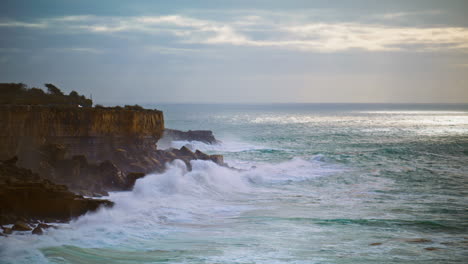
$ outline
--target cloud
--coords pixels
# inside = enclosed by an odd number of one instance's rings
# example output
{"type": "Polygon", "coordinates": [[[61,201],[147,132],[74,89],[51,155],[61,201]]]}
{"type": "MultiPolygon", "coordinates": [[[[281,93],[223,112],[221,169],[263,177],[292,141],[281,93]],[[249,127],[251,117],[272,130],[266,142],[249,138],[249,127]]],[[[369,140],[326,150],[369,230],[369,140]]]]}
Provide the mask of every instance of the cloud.
{"type": "MultiPolygon", "coordinates": [[[[310,52],[339,52],[351,50],[360,50],[372,52],[381,51],[405,51],[428,52],[454,50],[466,52],[468,48],[468,28],[462,27],[415,27],[391,26],[383,24],[328,22],[322,22],[288,19],[292,16],[285,16],[283,21],[266,16],[239,16],[234,19],[222,21],[193,18],[181,15],[159,16],[113,17],[101,16],[69,16],[46,19],[33,23],[10,21],[0,23],[0,27],[14,27],[31,28],[40,30],[57,29],[57,33],[89,33],[119,35],[131,34],[153,35],[166,34],[172,36],[178,44],[217,45],[228,45],[246,47],[265,47],[310,52]]],[[[387,14],[387,17],[395,17],[406,16],[406,13],[387,14]]],[[[169,44],[156,43],[160,46],[169,44]]]]}

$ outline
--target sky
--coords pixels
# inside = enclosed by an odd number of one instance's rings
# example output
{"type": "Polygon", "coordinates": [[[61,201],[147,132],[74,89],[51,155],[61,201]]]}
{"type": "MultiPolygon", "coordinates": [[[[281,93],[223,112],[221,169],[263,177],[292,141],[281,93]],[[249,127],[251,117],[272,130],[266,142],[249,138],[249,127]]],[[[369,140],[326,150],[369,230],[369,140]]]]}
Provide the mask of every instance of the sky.
{"type": "Polygon", "coordinates": [[[51,82],[66,92],[75,90],[82,94],[91,95],[96,103],[110,104],[137,103],[283,103],[468,103],[468,0],[396,0],[392,1],[366,0],[343,1],[281,0],[130,1],[114,0],[89,1],[59,0],[2,0],[0,4],[0,82],[21,82],[36,87],[51,82]]]}

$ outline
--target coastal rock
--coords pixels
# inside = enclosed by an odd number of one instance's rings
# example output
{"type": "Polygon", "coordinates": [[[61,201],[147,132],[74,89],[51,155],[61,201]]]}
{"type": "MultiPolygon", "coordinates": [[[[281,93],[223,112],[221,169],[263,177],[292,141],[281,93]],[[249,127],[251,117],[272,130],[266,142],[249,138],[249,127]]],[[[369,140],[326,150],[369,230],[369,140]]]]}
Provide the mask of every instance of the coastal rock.
{"type": "Polygon", "coordinates": [[[166,137],[172,140],[196,141],[198,141],[203,142],[209,144],[214,144],[218,143],[218,142],[214,136],[212,131],[208,130],[195,130],[183,131],[172,129],[165,129],[164,132],[164,137],[166,137]]]}
{"type": "MultiPolygon", "coordinates": [[[[140,107],[112,108],[101,107],[89,108],[37,105],[0,105],[0,118],[5,125],[0,127],[0,159],[18,158],[3,163],[12,163],[36,173],[36,185],[42,180],[50,180],[45,186],[49,186],[52,182],[58,185],[65,185],[70,191],[87,196],[104,196],[109,191],[128,190],[132,188],[137,178],[142,178],[141,174],[164,171],[166,163],[179,159],[184,161],[190,171],[190,161],[195,159],[210,160],[220,165],[225,165],[221,155],[208,155],[198,150],[194,152],[185,146],[179,149],[158,150],[156,143],[164,134],[175,140],[199,141],[212,144],[217,142],[212,132],[203,130],[191,131],[165,130],[163,114],[157,110],[147,110],[140,107]]],[[[1,216],[5,219],[10,216],[1,216]]]]}
{"type": "Polygon", "coordinates": [[[133,187],[136,181],[137,180],[144,177],[146,175],[143,173],[129,173],[127,176],[127,185],[125,189],[127,190],[131,190],[133,187]]]}
{"type": "Polygon", "coordinates": [[[225,165],[223,156],[221,155],[210,155],[209,158],[211,160],[219,165],[225,165]]]}
{"type": "Polygon", "coordinates": [[[18,221],[13,225],[12,230],[15,231],[29,231],[33,229],[29,226],[29,225],[22,221],[18,221]]]}
{"type": "Polygon", "coordinates": [[[8,235],[13,233],[13,232],[12,228],[3,228],[3,234],[8,235]]]}
{"type": "Polygon", "coordinates": [[[32,232],[32,234],[38,235],[42,235],[43,233],[43,232],[42,228],[38,226],[39,227],[34,228],[32,232]]]}
{"type": "MultiPolygon", "coordinates": [[[[13,165],[0,162],[0,224],[7,224],[12,223],[18,218],[40,220],[47,221],[51,220],[58,221],[68,221],[73,218],[97,209],[101,206],[112,206],[113,202],[105,200],[99,200],[84,198],[69,191],[67,187],[63,185],[54,184],[48,180],[43,179],[36,174],[27,169],[19,168],[13,165]]],[[[17,222],[13,228],[15,230],[32,230],[29,226],[23,222],[17,222]]]]}

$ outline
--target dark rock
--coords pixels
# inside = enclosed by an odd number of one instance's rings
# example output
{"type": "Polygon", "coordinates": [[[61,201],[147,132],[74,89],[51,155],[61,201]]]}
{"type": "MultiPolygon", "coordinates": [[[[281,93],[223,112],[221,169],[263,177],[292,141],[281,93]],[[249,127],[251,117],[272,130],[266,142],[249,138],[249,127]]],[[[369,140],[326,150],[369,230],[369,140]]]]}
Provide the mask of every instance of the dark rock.
{"type": "Polygon", "coordinates": [[[13,231],[12,228],[5,228],[7,227],[3,228],[3,234],[9,235],[7,234],[12,234],[13,231]]]}
{"type": "Polygon", "coordinates": [[[184,146],[179,149],[179,155],[182,156],[193,157],[195,156],[193,152],[185,146],[184,146]]]}
{"type": "MultiPolygon", "coordinates": [[[[42,179],[37,175],[28,170],[16,167],[10,166],[0,163],[0,215],[10,217],[2,217],[2,224],[12,223],[11,219],[18,218],[44,220],[52,219],[62,221],[68,221],[73,218],[94,210],[101,206],[113,206],[112,202],[105,200],[88,199],[70,192],[66,186],[52,183],[48,180],[42,179]],[[3,180],[1,179],[9,179],[9,181],[3,180]]],[[[31,230],[24,221],[19,221],[14,226],[13,230],[31,230]]]]}
{"type": "Polygon", "coordinates": [[[121,171],[115,166],[115,164],[108,160],[103,162],[98,166],[98,176],[102,182],[102,184],[105,190],[121,190],[125,188],[126,186],[126,182],[123,176],[121,171]]]}
{"type": "Polygon", "coordinates": [[[33,229],[29,226],[29,225],[22,221],[17,221],[12,228],[12,230],[17,231],[29,231],[33,229]]]}
{"type": "Polygon", "coordinates": [[[56,226],[47,224],[45,223],[39,223],[36,228],[38,228],[38,227],[42,229],[54,228],[58,228],[56,226]]]}
{"type": "Polygon", "coordinates": [[[146,175],[143,173],[129,173],[127,176],[127,185],[126,189],[129,190],[131,190],[133,187],[136,181],[137,180],[144,177],[146,175]]]}
{"type": "Polygon", "coordinates": [[[82,168],[86,168],[88,166],[88,162],[86,156],[82,155],[76,155],[72,157],[72,160],[77,161],[81,169],[82,168]]]}
{"type": "Polygon", "coordinates": [[[210,156],[210,160],[211,160],[219,165],[225,165],[224,160],[222,155],[210,155],[209,158],[210,156]]]}
{"type": "Polygon", "coordinates": [[[195,130],[183,131],[172,129],[165,129],[163,138],[167,140],[173,141],[175,140],[194,141],[198,141],[203,142],[209,144],[214,144],[218,143],[218,142],[214,136],[212,131],[208,130],[195,130]]]}
{"type": "Polygon", "coordinates": [[[209,160],[210,158],[210,156],[209,155],[204,153],[199,150],[196,150],[194,154],[197,159],[205,160],[209,160]]]}
{"type": "Polygon", "coordinates": [[[9,165],[16,165],[17,161],[18,161],[18,157],[16,156],[13,157],[13,158],[5,160],[6,161],[3,161],[4,164],[9,165]]]}
{"type": "Polygon", "coordinates": [[[67,151],[66,147],[64,145],[60,144],[45,144],[40,147],[40,151],[41,151],[45,158],[50,164],[54,164],[56,161],[63,160],[67,151]]]}
{"type": "Polygon", "coordinates": [[[34,228],[32,232],[32,234],[38,235],[42,235],[43,233],[43,232],[42,228],[38,226],[39,227],[34,228]]]}

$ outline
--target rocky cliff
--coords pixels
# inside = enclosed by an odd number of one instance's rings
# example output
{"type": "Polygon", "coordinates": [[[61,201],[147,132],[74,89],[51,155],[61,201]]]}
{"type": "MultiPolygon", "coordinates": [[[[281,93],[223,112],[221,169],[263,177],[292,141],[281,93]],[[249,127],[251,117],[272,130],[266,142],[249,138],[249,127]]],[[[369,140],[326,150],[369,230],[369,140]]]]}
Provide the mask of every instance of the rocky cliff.
{"type": "Polygon", "coordinates": [[[0,224],[6,224],[13,223],[19,219],[28,219],[28,220],[53,222],[62,221],[68,221],[73,218],[94,210],[101,206],[113,206],[112,202],[105,200],[99,200],[87,198],[75,194],[69,191],[65,185],[59,185],[43,178],[27,169],[19,168],[15,165],[16,159],[6,161],[0,161],[0,224]]]}
{"type": "Polygon", "coordinates": [[[162,136],[164,129],[163,112],[156,110],[136,110],[105,108],[87,108],[52,106],[32,106],[4,105],[0,108],[0,159],[6,159],[16,155],[20,156],[19,165],[26,162],[31,150],[47,143],[62,144],[68,148],[67,155],[71,157],[75,155],[86,155],[89,160],[98,161],[106,160],[113,151],[123,145],[127,145],[131,143],[143,144],[151,142],[154,144],[162,136]]]}
{"type": "Polygon", "coordinates": [[[176,159],[182,159],[190,169],[190,160],[196,159],[211,160],[219,164],[224,164],[222,156],[218,155],[207,155],[199,151],[193,152],[185,148],[164,150],[157,149],[156,143],[162,136],[164,132],[164,124],[163,113],[157,110],[148,110],[137,107],[115,108],[107,108],[103,107],[87,108],[60,106],[40,106],[4,105],[0,108],[0,160],[10,159],[15,156],[19,158],[16,163],[19,167],[30,169],[44,178],[58,184],[66,185],[72,191],[79,194],[90,196],[97,196],[106,195],[108,191],[128,190],[132,188],[135,180],[151,172],[162,172],[165,168],[165,164],[176,159]]]}

